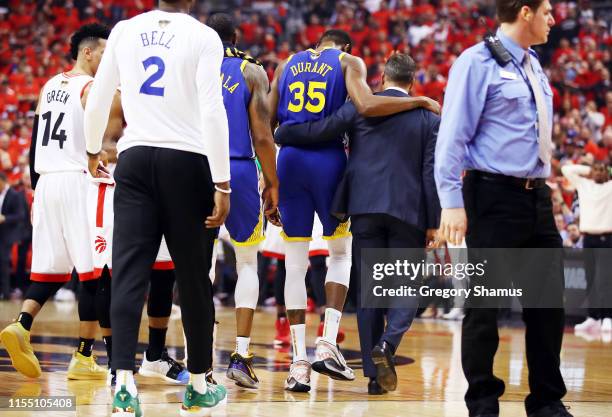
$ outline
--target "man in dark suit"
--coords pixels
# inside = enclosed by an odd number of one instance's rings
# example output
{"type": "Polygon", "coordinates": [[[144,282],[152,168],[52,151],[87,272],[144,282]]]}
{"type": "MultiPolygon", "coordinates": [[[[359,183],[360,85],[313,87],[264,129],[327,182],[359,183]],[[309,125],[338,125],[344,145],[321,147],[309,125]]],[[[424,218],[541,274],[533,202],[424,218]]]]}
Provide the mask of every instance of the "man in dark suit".
{"type": "MultiPolygon", "coordinates": [[[[435,145],[440,118],[429,111],[418,109],[387,117],[365,118],[359,115],[352,103],[348,102],[333,115],[319,121],[296,125],[286,125],[279,128],[274,136],[278,144],[308,145],[336,139],[346,132],[349,138],[349,157],[346,172],[337,192],[333,207],[334,214],[343,217],[351,216],[354,264],[360,277],[357,281],[361,285],[361,250],[368,248],[424,248],[428,240],[432,240],[439,222],[440,208],[433,173],[435,145]]],[[[393,361],[393,356],[404,334],[409,328],[416,312],[417,299],[399,308],[365,308],[360,305],[357,312],[364,373],[370,380],[367,391],[371,394],[381,394],[396,388],[397,382],[393,361]]],[[[416,64],[407,54],[394,54],[386,63],[383,78],[384,91],[378,94],[397,97],[408,96],[413,83],[416,64]]]]}
{"type": "Polygon", "coordinates": [[[20,227],[25,215],[23,201],[23,196],[8,185],[6,175],[0,171],[0,273],[0,299],[8,299],[10,296],[10,261],[11,249],[13,245],[19,238],[20,227]]]}

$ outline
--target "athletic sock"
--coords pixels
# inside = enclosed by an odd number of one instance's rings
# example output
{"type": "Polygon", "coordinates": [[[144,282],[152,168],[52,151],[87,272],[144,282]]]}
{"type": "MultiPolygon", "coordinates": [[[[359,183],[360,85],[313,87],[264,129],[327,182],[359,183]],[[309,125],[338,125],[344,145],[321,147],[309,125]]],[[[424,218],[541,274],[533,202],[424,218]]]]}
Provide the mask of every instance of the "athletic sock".
{"type": "Polygon", "coordinates": [[[30,314],[26,312],[21,312],[17,320],[24,328],[25,330],[30,331],[31,327],[33,323],[33,316],[30,314]]]}
{"type": "Polygon", "coordinates": [[[109,370],[111,368],[112,354],[112,335],[110,336],[103,336],[103,339],[105,346],[107,354],[107,360],[109,370]]]}
{"type": "Polygon", "coordinates": [[[207,392],[206,374],[204,373],[200,373],[202,374],[191,374],[191,383],[194,390],[201,394],[206,394],[207,392]]]}
{"type": "Polygon", "coordinates": [[[342,315],[341,311],[331,308],[326,308],[325,313],[325,318],[322,338],[331,344],[336,345],[336,340],[338,332],[340,320],[342,315]]]}
{"type": "Polygon", "coordinates": [[[96,339],[92,339],[80,338],[79,341],[77,352],[86,357],[90,357],[92,353],[94,341],[96,339]]]}
{"type": "Polygon", "coordinates": [[[305,324],[298,324],[296,325],[290,325],[291,338],[293,350],[293,362],[301,360],[307,361],[308,359],[306,352],[305,337],[305,324]]]}
{"type": "Polygon", "coordinates": [[[162,329],[149,327],[149,344],[148,348],[146,352],[146,359],[149,361],[156,361],[161,359],[162,352],[165,346],[167,328],[162,329]]]}
{"type": "Polygon", "coordinates": [[[250,337],[242,337],[238,336],[240,337],[236,337],[236,352],[242,356],[244,357],[248,356],[249,351],[250,337]]]}
{"type": "Polygon", "coordinates": [[[127,390],[133,397],[137,396],[137,391],[136,386],[134,380],[133,371],[123,370],[118,369],[116,372],[116,381],[115,394],[120,391],[122,386],[125,385],[127,390]]]}

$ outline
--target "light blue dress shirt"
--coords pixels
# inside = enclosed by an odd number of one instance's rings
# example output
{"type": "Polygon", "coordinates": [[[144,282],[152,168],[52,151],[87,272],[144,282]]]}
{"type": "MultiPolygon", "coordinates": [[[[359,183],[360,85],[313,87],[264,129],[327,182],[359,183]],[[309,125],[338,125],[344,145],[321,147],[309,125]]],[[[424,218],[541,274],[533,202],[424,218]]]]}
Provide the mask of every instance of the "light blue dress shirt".
{"type": "Polygon", "coordinates": [[[533,71],[540,82],[546,100],[550,127],[553,119],[552,92],[548,80],[533,50],[526,51],[498,29],[497,36],[514,59],[503,68],[494,59],[485,44],[481,42],[463,52],[457,59],[451,69],[444,99],[441,124],[439,130],[435,158],[435,178],[442,208],[454,208],[463,207],[461,174],[465,169],[482,171],[523,178],[544,178],[550,175],[550,164],[543,164],[539,158],[536,103],[527,76],[522,66],[526,53],[530,53],[533,71]]]}

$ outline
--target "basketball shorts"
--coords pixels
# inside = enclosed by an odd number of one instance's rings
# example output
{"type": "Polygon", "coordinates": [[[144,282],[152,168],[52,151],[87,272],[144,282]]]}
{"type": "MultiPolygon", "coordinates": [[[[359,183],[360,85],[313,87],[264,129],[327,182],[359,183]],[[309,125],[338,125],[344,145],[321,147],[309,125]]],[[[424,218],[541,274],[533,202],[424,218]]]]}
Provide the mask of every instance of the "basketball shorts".
{"type": "Polygon", "coordinates": [[[230,166],[231,178],[230,185],[232,192],[230,195],[230,211],[226,219],[225,224],[231,238],[231,242],[235,245],[240,246],[245,246],[256,245],[260,243],[264,240],[263,228],[263,216],[261,198],[259,191],[257,167],[254,160],[250,159],[230,159],[230,166]]]}
{"type": "Polygon", "coordinates": [[[88,243],[90,239],[86,204],[88,181],[86,173],[82,172],[60,172],[41,175],[36,188],[35,197],[32,208],[32,223],[33,227],[31,280],[45,282],[68,282],[71,278],[72,269],[76,269],[81,281],[94,279],[93,263],[92,254],[88,243]]]}
{"type": "MultiPolygon", "coordinates": [[[[91,237],[89,241],[91,242],[90,247],[93,255],[94,275],[96,278],[100,276],[105,265],[112,272],[112,250],[114,219],[113,201],[115,188],[114,183],[92,182],[90,179],[88,187],[87,207],[89,228],[91,237]]],[[[160,270],[168,270],[175,269],[163,235],[160,247],[153,269],[160,270]]]]}
{"type": "MultiPolygon", "coordinates": [[[[266,227],[265,239],[263,245],[262,254],[267,257],[281,259],[285,259],[285,241],[281,235],[282,229],[270,223],[268,223],[266,227]]],[[[309,244],[309,256],[329,256],[328,246],[327,241],[323,239],[323,227],[316,213],[314,219],[314,224],[312,232],[312,239],[309,244]]]]}
{"type": "Polygon", "coordinates": [[[325,147],[301,148],[285,146],[280,149],[277,165],[278,175],[280,184],[279,195],[279,205],[283,227],[283,238],[288,241],[310,241],[312,237],[314,214],[318,215],[323,227],[323,239],[330,239],[349,236],[349,222],[341,223],[331,215],[331,205],[338,185],[342,178],[346,165],[346,154],[342,145],[325,147]]]}

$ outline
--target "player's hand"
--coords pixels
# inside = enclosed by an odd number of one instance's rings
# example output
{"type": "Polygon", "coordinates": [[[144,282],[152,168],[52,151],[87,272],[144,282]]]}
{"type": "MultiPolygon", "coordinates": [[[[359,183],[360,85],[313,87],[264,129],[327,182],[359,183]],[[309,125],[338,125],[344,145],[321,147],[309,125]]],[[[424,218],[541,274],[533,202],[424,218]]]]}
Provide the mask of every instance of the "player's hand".
{"type": "Polygon", "coordinates": [[[443,239],[439,237],[438,229],[427,229],[426,234],[426,242],[427,244],[426,249],[436,249],[442,246],[444,242],[444,240],[443,239]]]}
{"type": "Polygon", "coordinates": [[[205,221],[206,228],[217,228],[223,225],[229,212],[230,208],[230,198],[229,194],[215,191],[214,198],[214,207],[211,216],[208,216],[205,221]]]}
{"type": "Polygon", "coordinates": [[[419,98],[423,99],[422,107],[437,114],[441,114],[441,108],[440,104],[436,101],[428,97],[424,96],[423,96],[419,98]]]}
{"type": "Polygon", "coordinates": [[[280,215],[278,208],[279,192],[278,185],[269,185],[265,186],[262,192],[262,196],[264,208],[264,213],[267,219],[274,225],[280,227],[282,226],[280,215]]]}
{"type": "Polygon", "coordinates": [[[88,154],[88,168],[91,175],[95,178],[111,178],[110,174],[106,167],[102,163],[100,158],[100,154],[94,155],[88,154]]]}
{"type": "Polygon", "coordinates": [[[442,209],[439,232],[440,238],[445,240],[454,245],[460,245],[463,241],[467,228],[467,216],[464,208],[451,208],[449,209],[442,209]]]}

